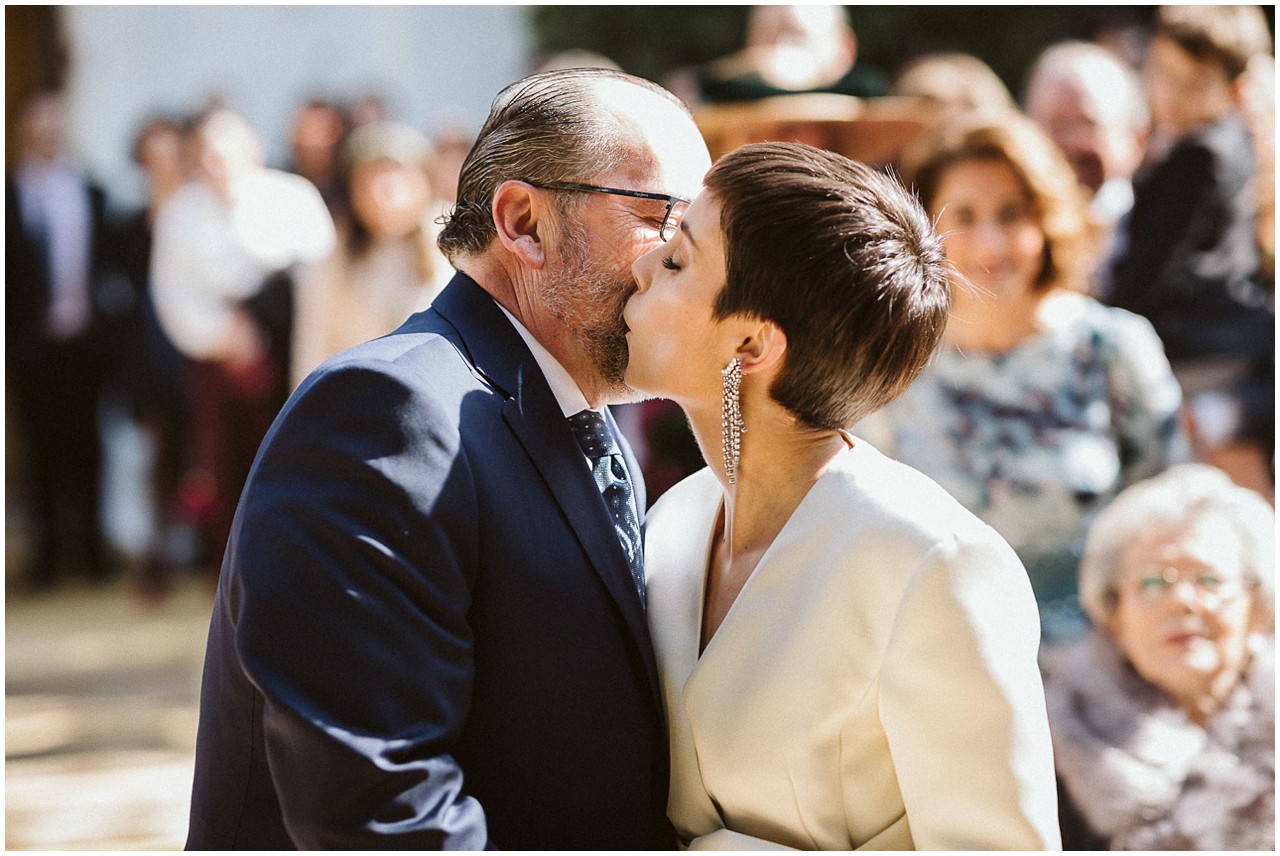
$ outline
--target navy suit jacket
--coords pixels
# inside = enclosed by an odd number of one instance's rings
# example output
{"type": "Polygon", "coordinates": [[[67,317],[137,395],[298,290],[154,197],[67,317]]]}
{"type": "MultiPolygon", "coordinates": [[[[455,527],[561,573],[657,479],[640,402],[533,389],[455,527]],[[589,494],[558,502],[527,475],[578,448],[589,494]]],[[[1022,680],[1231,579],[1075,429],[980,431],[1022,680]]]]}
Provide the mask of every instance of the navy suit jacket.
{"type": "Polygon", "coordinates": [[[297,388],[264,441],[240,501],[215,602],[204,672],[188,849],[263,848],[658,849],[674,845],[666,808],[668,757],[656,672],[644,614],[602,498],[554,396],[526,345],[487,293],[460,274],[425,312],[413,316],[396,332],[330,359],[297,388]]]}

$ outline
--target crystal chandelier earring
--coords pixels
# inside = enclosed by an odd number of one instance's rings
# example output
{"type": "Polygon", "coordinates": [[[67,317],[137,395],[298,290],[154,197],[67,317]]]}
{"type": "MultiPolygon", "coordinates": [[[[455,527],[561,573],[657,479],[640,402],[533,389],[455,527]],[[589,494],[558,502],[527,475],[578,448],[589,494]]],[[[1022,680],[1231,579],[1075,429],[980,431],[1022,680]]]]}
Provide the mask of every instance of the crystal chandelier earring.
{"type": "Polygon", "coordinates": [[[742,377],[742,366],[740,358],[736,357],[722,371],[723,384],[722,403],[722,447],[725,469],[729,484],[736,484],[736,471],[739,463],[741,446],[740,436],[747,430],[742,417],[739,394],[742,377]]]}

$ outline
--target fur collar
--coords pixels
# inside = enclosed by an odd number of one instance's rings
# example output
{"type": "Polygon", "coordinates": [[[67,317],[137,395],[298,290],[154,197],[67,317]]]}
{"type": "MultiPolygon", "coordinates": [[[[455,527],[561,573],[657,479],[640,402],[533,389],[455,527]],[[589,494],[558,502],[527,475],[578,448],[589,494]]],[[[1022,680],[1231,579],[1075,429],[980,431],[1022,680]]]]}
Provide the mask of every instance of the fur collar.
{"type": "Polygon", "coordinates": [[[1112,849],[1160,850],[1183,849],[1275,850],[1274,809],[1274,638],[1257,639],[1247,675],[1205,728],[1199,727],[1128,666],[1110,640],[1097,632],[1061,656],[1045,684],[1058,773],[1071,800],[1094,831],[1110,840],[1112,849]]]}

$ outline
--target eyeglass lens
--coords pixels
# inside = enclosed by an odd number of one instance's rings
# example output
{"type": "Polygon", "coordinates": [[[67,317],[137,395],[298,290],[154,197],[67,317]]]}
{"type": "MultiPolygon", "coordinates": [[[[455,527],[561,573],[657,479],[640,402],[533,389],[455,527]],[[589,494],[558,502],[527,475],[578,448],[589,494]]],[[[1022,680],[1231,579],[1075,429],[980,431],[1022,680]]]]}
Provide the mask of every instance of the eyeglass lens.
{"type": "Polygon", "coordinates": [[[1244,589],[1241,579],[1225,578],[1215,572],[1206,570],[1185,573],[1174,567],[1153,567],[1146,570],[1138,580],[1137,590],[1147,601],[1159,601],[1179,582],[1189,582],[1201,594],[1220,600],[1232,599],[1244,589]]]}
{"type": "Polygon", "coordinates": [[[676,199],[671,199],[668,204],[667,211],[659,230],[660,237],[664,242],[669,240],[673,237],[689,206],[688,202],[676,199]]]}

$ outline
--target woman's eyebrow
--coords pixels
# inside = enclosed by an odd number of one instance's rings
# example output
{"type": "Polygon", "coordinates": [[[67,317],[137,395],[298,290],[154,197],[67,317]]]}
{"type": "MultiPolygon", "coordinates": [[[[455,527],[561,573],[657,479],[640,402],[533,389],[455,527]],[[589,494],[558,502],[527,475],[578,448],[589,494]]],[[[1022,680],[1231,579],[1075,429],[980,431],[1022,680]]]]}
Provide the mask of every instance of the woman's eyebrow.
{"type": "Polygon", "coordinates": [[[692,245],[694,249],[697,249],[697,243],[694,239],[685,219],[680,221],[679,228],[690,245],[692,245]]]}

